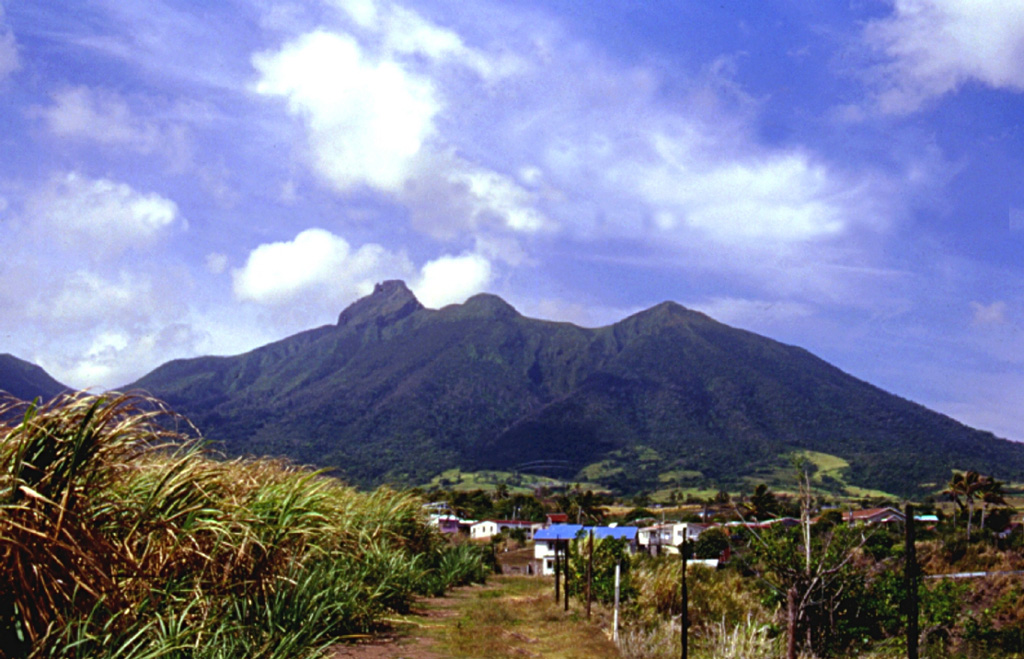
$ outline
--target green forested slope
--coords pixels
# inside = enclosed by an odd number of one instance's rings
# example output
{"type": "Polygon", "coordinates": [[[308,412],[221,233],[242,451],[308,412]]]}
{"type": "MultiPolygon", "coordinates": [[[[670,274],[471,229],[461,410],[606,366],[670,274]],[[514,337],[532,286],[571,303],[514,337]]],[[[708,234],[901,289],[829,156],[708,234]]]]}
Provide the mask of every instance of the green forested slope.
{"type": "Polygon", "coordinates": [[[284,454],[306,463],[334,467],[349,480],[366,485],[384,481],[423,482],[447,468],[538,471],[574,480],[585,466],[605,462],[603,483],[622,491],[648,490],[661,473],[687,473],[696,485],[732,487],[777,468],[791,452],[807,449],[839,456],[850,462],[847,483],[909,495],[923,484],[947,481],[951,468],[974,468],[1006,479],[1024,477],[1024,447],[973,429],[851,377],[801,349],[729,327],[673,303],[665,303],[604,328],[592,329],[525,318],[496,296],[484,295],[436,311],[423,308],[401,282],[386,282],[342,313],[337,325],[318,328],[236,357],[194,359],[167,363],[133,384],[167,400],[231,453],[284,454]]]}

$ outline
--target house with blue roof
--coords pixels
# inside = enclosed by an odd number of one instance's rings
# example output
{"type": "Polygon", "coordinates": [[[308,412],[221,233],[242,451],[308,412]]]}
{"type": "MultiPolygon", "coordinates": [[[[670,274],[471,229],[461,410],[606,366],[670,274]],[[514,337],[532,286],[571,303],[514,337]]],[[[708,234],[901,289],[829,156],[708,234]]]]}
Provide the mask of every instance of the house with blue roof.
{"type": "Polygon", "coordinates": [[[596,541],[606,538],[619,538],[626,539],[629,543],[630,554],[637,553],[637,527],[627,526],[587,526],[576,524],[556,524],[544,529],[538,530],[534,536],[534,559],[539,564],[536,573],[546,575],[554,575],[554,569],[555,547],[557,542],[564,549],[570,541],[586,538],[592,530],[596,541]]]}

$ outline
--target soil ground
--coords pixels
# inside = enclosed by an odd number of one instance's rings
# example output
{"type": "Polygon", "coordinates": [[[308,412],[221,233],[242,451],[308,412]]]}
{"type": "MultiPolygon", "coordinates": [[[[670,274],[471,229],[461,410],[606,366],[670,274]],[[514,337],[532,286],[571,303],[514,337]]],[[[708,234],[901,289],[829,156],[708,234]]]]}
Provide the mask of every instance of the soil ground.
{"type": "Polygon", "coordinates": [[[474,657],[551,657],[567,659],[598,659],[618,657],[617,649],[610,639],[608,613],[595,606],[593,618],[587,620],[579,603],[572,601],[568,613],[554,603],[551,580],[536,577],[496,576],[485,585],[458,589],[445,597],[419,599],[410,614],[389,619],[389,629],[372,636],[332,647],[327,656],[331,659],[440,659],[474,657]]]}

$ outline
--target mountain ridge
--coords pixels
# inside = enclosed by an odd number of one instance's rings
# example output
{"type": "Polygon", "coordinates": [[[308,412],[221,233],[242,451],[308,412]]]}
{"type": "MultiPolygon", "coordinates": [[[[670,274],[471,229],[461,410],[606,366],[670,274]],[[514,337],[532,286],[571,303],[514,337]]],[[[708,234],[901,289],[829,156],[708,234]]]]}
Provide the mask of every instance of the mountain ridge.
{"type": "Polygon", "coordinates": [[[47,373],[42,367],[14,356],[8,353],[2,353],[0,357],[0,390],[22,400],[32,400],[39,398],[46,400],[52,399],[61,393],[68,390],[68,387],[59,382],[47,373]]]}
{"type": "Polygon", "coordinates": [[[342,311],[337,324],[314,328],[234,357],[204,357],[168,362],[129,386],[150,391],[187,415],[229,454],[271,453],[330,468],[358,484],[421,483],[450,468],[514,470],[540,458],[563,465],[560,477],[575,480],[592,465],[611,464],[603,484],[619,491],[636,491],[653,482],[680,487],[743,486],[780,467],[786,454],[809,450],[837,455],[850,462],[846,480],[860,486],[907,494],[923,491],[924,483],[945,482],[951,468],[976,468],[1003,478],[1024,478],[1024,447],[979,431],[857,379],[802,349],[728,326],[673,302],[665,302],[600,328],[526,318],[499,297],[484,293],[434,311],[423,306],[401,281],[378,283],[373,292],[342,311]],[[637,459],[640,454],[660,456],[649,464],[637,459]],[[666,482],[666,473],[689,474],[666,482]]]}

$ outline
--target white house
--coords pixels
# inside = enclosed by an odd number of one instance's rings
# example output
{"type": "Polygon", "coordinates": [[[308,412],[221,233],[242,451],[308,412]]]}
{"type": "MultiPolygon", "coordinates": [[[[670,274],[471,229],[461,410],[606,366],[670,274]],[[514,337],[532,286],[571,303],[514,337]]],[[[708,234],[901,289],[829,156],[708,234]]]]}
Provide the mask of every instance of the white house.
{"type": "Polygon", "coordinates": [[[528,539],[533,537],[534,533],[544,524],[520,520],[483,520],[473,524],[470,528],[470,537],[473,539],[487,539],[503,531],[520,528],[524,530],[528,539]]]}
{"type": "Polygon", "coordinates": [[[695,541],[704,530],[708,528],[709,524],[686,522],[679,523],[665,523],[643,528],[638,531],[638,544],[642,550],[652,554],[657,554],[665,552],[675,553],[685,540],[691,542],[695,541]]]}
{"type": "Polygon", "coordinates": [[[556,524],[536,532],[534,536],[534,559],[538,565],[537,574],[554,575],[555,544],[560,543],[560,554],[566,550],[569,542],[592,531],[596,540],[607,538],[623,538],[629,541],[629,553],[637,553],[637,527],[585,527],[581,525],[569,524],[556,524]]]}

